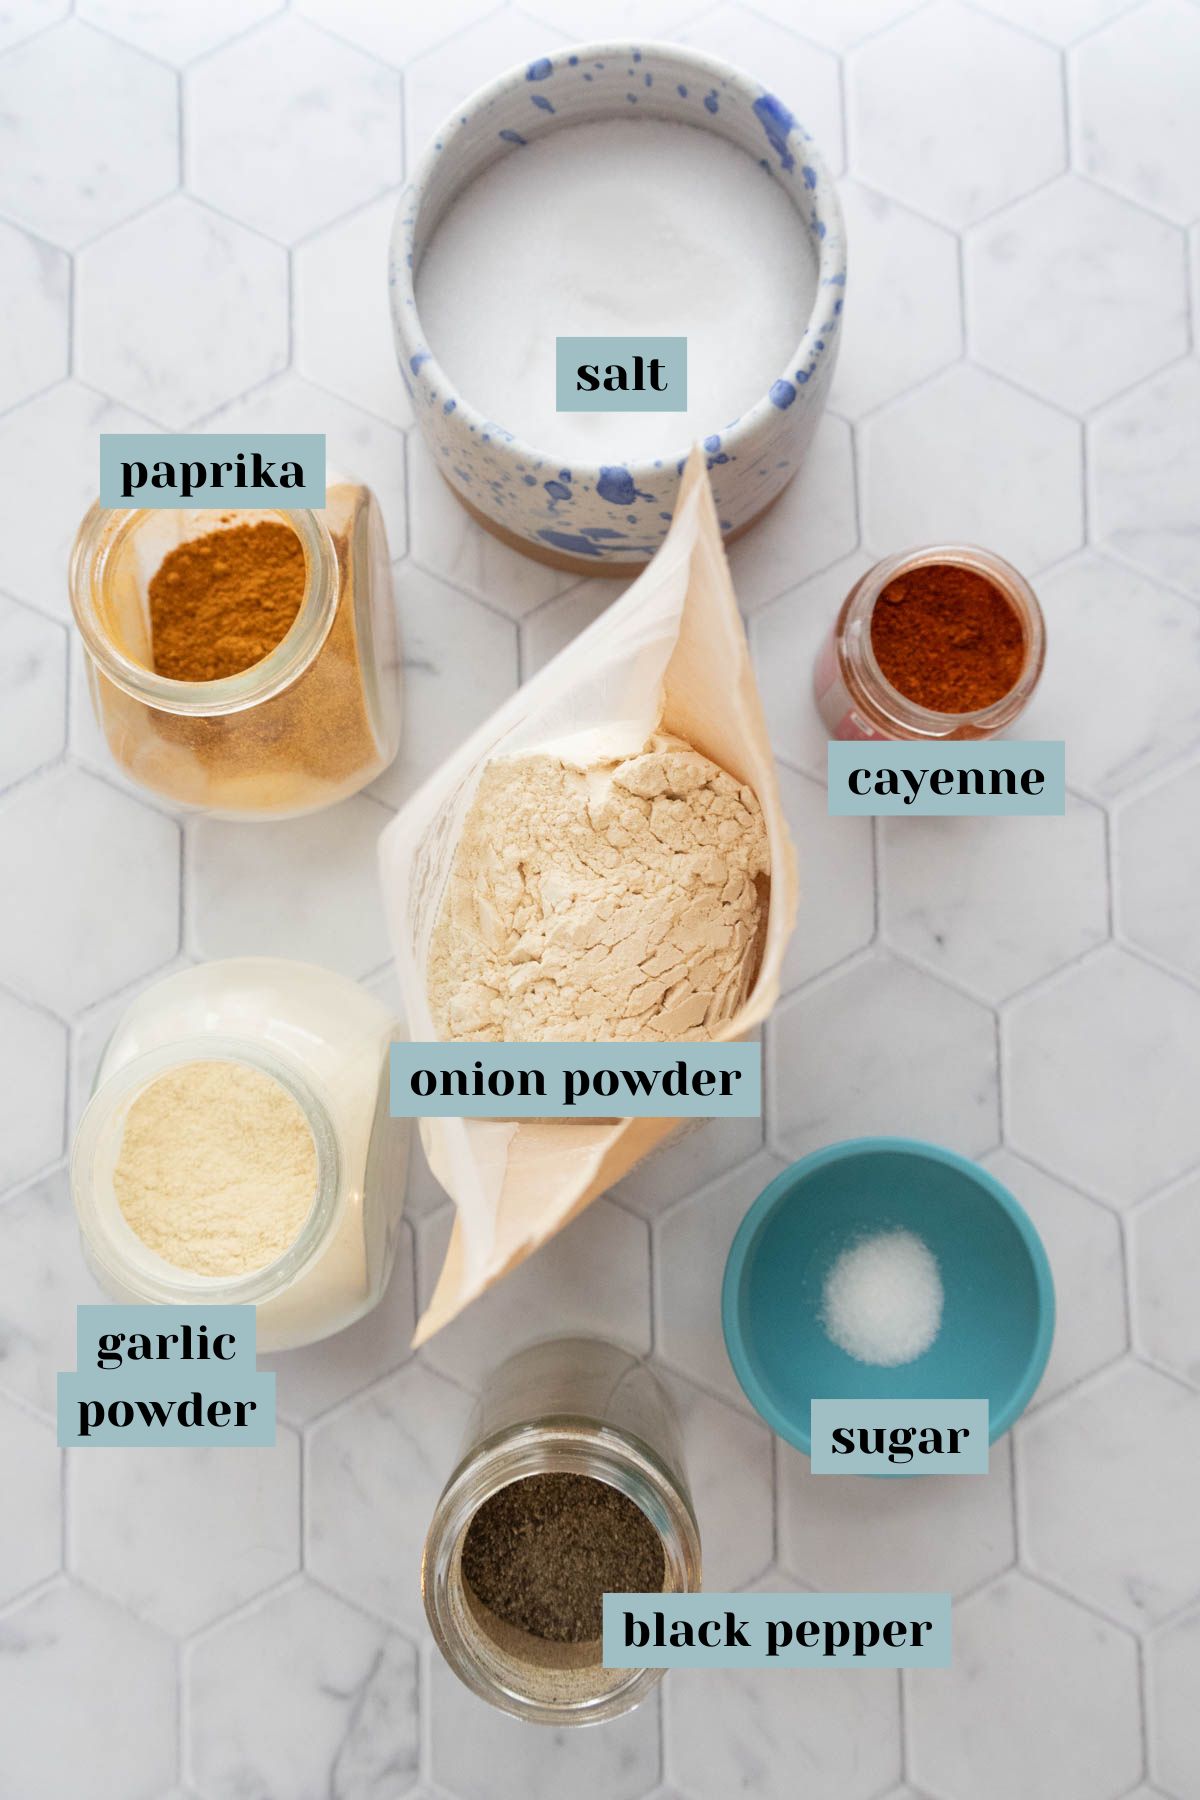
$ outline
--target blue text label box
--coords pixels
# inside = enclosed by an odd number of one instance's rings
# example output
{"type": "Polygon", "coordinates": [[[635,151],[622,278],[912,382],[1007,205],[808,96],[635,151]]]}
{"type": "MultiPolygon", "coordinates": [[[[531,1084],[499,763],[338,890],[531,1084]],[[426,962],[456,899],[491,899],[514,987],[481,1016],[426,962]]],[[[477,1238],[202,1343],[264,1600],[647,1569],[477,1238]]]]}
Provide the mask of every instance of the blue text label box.
{"type": "Polygon", "coordinates": [[[211,506],[226,510],[275,508],[288,510],[319,509],[326,505],[326,455],[324,434],[141,433],[137,434],[100,434],[100,503],[114,509],[162,509],[186,505],[211,506]],[[164,470],[169,469],[175,483],[168,484],[164,470]],[[294,471],[302,479],[287,486],[294,471]],[[239,458],[244,485],[238,486],[239,458]],[[143,480],[134,465],[146,471],[143,480]],[[256,472],[265,478],[254,483],[256,472]]]}
{"type": "Polygon", "coordinates": [[[556,410],[560,412],[684,412],[687,408],[687,337],[603,336],[559,336],[556,340],[556,410]],[[641,388],[610,389],[603,386],[609,370],[619,365],[628,384],[640,373],[641,388]],[[652,363],[659,365],[652,375],[659,385],[651,388],[652,363]]]}
{"type": "Polygon", "coordinates": [[[903,740],[831,740],[828,745],[828,813],[834,816],[1056,816],[1065,813],[1065,742],[995,740],[947,740],[935,743],[903,740]],[[879,789],[890,784],[885,771],[893,774],[897,791],[892,795],[879,789]],[[1035,774],[1041,777],[1035,793],[1033,789],[1035,774]]]}
{"type": "Polygon", "coordinates": [[[814,1398],[811,1402],[811,1467],[814,1474],[914,1475],[937,1474],[987,1475],[989,1463],[989,1411],[987,1399],[856,1401],[814,1398]],[[885,1449],[879,1452],[857,1448],[859,1431],[882,1432],[885,1449]],[[834,1431],[850,1432],[855,1447],[848,1452],[834,1437],[834,1431]],[[908,1430],[916,1433],[911,1439],[893,1437],[908,1430]],[[961,1433],[956,1440],[949,1438],[951,1429],[961,1433]],[[957,1441],[958,1450],[952,1454],[949,1445],[957,1441]],[[939,1437],[942,1445],[940,1452],[934,1446],[939,1437]]]}
{"type": "Polygon", "coordinates": [[[653,1043],[641,1041],[621,1044],[440,1042],[394,1043],[391,1049],[391,1114],[406,1117],[572,1118],[589,1117],[758,1117],[761,1113],[761,1047],[756,1043],[653,1043]],[[687,1092],[672,1093],[669,1087],[680,1082],[679,1064],[684,1067],[687,1092]],[[425,1094],[423,1075],[435,1079],[435,1092],[425,1094]],[[604,1092],[597,1092],[594,1083],[599,1075],[604,1092]],[[510,1078],[514,1091],[502,1092],[510,1078]]]}
{"type": "Polygon", "coordinates": [[[271,1446],[275,1441],[275,1375],[256,1370],[256,1314],[254,1306],[89,1305],[77,1308],[77,1370],[59,1372],[57,1379],[58,1443],[64,1447],[92,1446],[173,1447],[202,1444],[251,1447],[271,1446]],[[157,1351],[160,1339],[167,1339],[167,1357],[130,1357],[131,1339],[146,1340],[157,1351]],[[206,1342],[210,1355],[198,1353],[206,1342]]]}
{"type": "Polygon", "coordinates": [[[756,1593],[606,1594],[603,1599],[603,1666],[609,1668],[812,1668],[949,1667],[951,1659],[951,1596],[943,1593],[756,1593]],[[695,1641],[705,1621],[717,1622],[708,1631],[709,1644],[695,1641]],[[692,1644],[686,1644],[684,1626],[691,1626],[692,1644]]]}

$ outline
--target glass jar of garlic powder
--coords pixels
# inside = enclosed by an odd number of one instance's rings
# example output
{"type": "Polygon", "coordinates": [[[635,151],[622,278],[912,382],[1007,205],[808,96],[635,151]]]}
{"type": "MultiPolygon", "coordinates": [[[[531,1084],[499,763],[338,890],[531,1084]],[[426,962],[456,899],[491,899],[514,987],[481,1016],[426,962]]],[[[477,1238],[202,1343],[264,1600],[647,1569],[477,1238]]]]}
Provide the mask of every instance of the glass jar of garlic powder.
{"type": "Polygon", "coordinates": [[[324,510],[91,509],[78,531],[70,567],[71,606],[86,648],[92,704],[112,755],[131,779],[178,804],[232,818],[279,818],[316,810],[354,793],[386,769],[399,742],[399,659],[388,548],[378,505],[368,488],[331,474],[324,510]]]}
{"type": "Polygon", "coordinates": [[[397,1030],[385,1006],[354,983],[326,969],[263,957],[207,963],[169,976],[132,1001],[108,1043],[71,1154],[72,1189],[87,1259],[104,1288],[120,1302],[256,1304],[258,1350],[290,1349],[338,1332],[366,1313],[381,1299],[391,1272],[405,1194],[410,1122],[389,1116],[387,1050],[397,1030]]]}
{"type": "Polygon", "coordinates": [[[644,1699],[661,1677],[661,1669],[604,1669],[597,1617],[598,1590],[696,1592],[701,1586],[701,1544],[684,1469],[678,1422],[665,1391],[645,1363],[612,1343],[577,1337],[535,1344],[502,1364],[486,1382],[469,1423],[463,1451],[438,1503],[426,1539],[421,1569],[425,1610],[437,1644],[458,1677],[487,1702],[522,1719],[561,1726],[597,1723],[628,1711],[644,1699]]]}

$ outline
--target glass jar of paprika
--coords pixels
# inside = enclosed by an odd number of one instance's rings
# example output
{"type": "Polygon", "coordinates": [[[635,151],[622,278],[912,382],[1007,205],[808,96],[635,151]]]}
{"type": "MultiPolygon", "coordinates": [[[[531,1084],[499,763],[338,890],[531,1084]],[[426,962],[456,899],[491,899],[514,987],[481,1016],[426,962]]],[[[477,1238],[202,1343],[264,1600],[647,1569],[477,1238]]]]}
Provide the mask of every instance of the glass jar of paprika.
{"type": "Polygon", "coordinates": [[[85,647],[92,704],[111,753],[128,777],[175,803],[230,818],[280,819],[326,807],[363,787],[390,765],[400,741],[399,657],[388,546],[378,505],[368,487],[330,473],[323,510],[115,509],[94,505],[79,528],[70,567],[71,601],[85,647]]]}
{"type": "Polygon", "coordinates": [[[1026,707],[1041,674],[1045,651],[1044,619],[1034,592],[1015,568],[993,552],[967,545],[936,545],[885,557],[862,576],[847,597],[814,665],[814,695],[827,732],[834,739],[982,739],[1002,734],[1026,707]]]}

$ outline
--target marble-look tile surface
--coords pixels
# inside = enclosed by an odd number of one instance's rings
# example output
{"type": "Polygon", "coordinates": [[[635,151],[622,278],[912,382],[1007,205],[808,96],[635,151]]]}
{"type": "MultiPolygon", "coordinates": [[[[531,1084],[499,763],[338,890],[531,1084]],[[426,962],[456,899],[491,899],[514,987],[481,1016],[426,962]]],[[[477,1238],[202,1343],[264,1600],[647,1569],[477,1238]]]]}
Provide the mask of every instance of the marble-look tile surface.
{"type": "Polygon", "coordinates": [[[76,258],[76,369],[86,381],[170,429],[185,429],[199,417],[284,369],[288,360],[288,274],[286,253],[257,234],[185,197],[175,196],[93,242],[76,258]],[[187,343],[180,343],[178,320],[184,312],[190,321],[187,343]]]}
{"type": "Polygon", "coordinates": [[[131,1612],[178,1636],[196,1632],[297,1570],[300,1560],[299,1501],[299,1438],[287,1428],[278,1425],[273,1448],[246,1448],[237,1457],[216,1446],[174,1449],[169,1456],[158,1447],[90,1447],[67,1452],[68,1562],[72,1574],[127,1606],[131,1612]]]}
{"type": "Polygon", "coordinates": [[[327,1795],[359,1800],[402,1794],[416,1777],[418,1766],[417,1657],[409,1641],[307,1580],[285,1588],[203,1636],[188,1652],[183,1681],[187,1701],[186,1768],[201,1794],[238,1795],[240,1800],[326,1800],[327,1795]]]}
{"type": "Polygon", "coordinates": [[[1084,534],[1080,427],[1061,412],[974,367],[961,364],[871,416],[862,427],[863,537],[880,554],[908,545],[956,541],[988,545],[1031,575],[1080,546],[1084,534]]]}
{"type": "Polygon", "coordinates": [[[1200,1573],[1187,1505],[1196,1480],[1199,1034],[1192,838],[1200,737],[1200,367],[1189,351],[1183,257],[1191,249],[1192,340],[1200,333],[1200,184],[1194,104],[1200,7],[1165,0],[445,0],[437,8],[335,0],[12,0],[0,5],[0,471],[0,1199],[0,1794],[13,1800],[699,1800],[795,1793],[849,1800],[1184,1800],[1199,1794],[1200,1573]],[[722,1121],[683,1131],[425,1353],[409,1347],[450,1217],[418,1153],[394,1280],[379,1310],[334,1340],[277,1358],[280,1445],[203,1472],[188,1453],[74,1452],[64,1482],[53,1430],[56,1372],[75,1364],[75,1304],[101,1297],[82,1259],[62,1158],[108,1032],[133,993],[184,958],[256,947],[336,963],[397,1004],[373,860],[379,827],[461,739],[624,590],[529,563],[466,519],[420,444],[392,351],[382,264],[404,170],[471,89],[571,37],[622,34],[687,39],[759,74],[812,130],[842,183],[852,262],[844,344],[828,412],[802,476],[732,557],[801,866],[802,906],[781,1007],[765,1033],[768,1121],[722,1121]],[[78,642],[64,681],[69,545],[95,490],[97,433],[196,422],[205,428],[326,432],[331,466],[368,480],[381,501],[395,565],[407,684],[401,754],[368,796],[296,825],[250,830],[176,818],[123,780],[93,722],[78,642]],[[574,1325],[648,1346],[679,1407],[710,1587],[953,1587],[955,1668],[898,1678],[894,1673],[672,1677],[634,1718],[592,1733],[533,1732],[480,1706],[432,1651],[418,1593],[421,1542],[483,1375],[502,1350],[574,1325]],[[1029,1210],[1053,1264],[1059,1324],[1049,1367],[1016,1445],[996,1445],[988,1479],[923,1483],[817,1481],[737,1392],[716,1316],[725,1249],[738,1219],[784,1158],[871,1129],[930,1136],[980,1156],[1029,1210]],[[1034,580],[1048,617],[1048,668],[1021,734],[1066,740],[1072,802],[1066,820],[872,826],[823,814],[826,740],[810,694],[812,660],[852,582],[882,553],[954,535],[1009,553],[1034,580]]]}
{"type": "Polygon", "coordinates": [[[281,15],[194,65],[185,75],[185,140],[191,190],[218,209],[272,237],[287,243],[310,233],[397,183],[403,172],[399,79],[377,62],[293,16],[281,15]]]}
{"type": "Polygon", "coordinates": [[[1102,1373],[1018,1426],[1015,1433],[1022,1480],[1022,1545],[1030,1568],[1104,1612],[1135,1627],[1162,1620],[1200,1590],[1200,1538],[1195,1529],[1195,1478],[1200,1465],[1200,1396],[1175,1379],[1133,1362],[1102,1373]]]}
{"type": "Polygon", "coordinates": [[[0,408],[6,408],[64,377],[68,371],[68,330],[70,262],[66,254],[34,236],[7,225],[0,225],[0,310],[5,320],[5,335],[0,347],[0,408]]]}
{"type": "Polygon", "coordinates": [[[1121,950],[1109,947],[1016,1003],[1004,1022],[1009,1140],[1015,1149],[1100,1197],[1124,1206],[1172,1179],[1200,1161],[1200,1119],[1194,1101],[1200,1079],[1200,994],[1121,950]]]}
{"type": "Polygon", "coordinates": [[[945,0],[937,0],[846,59],[852,166],[872,185],[952,227],[967,225],[1059,173],[1066,161],[1059,67],[1053,52],[997,21],[945,0]],[[1009,95],[1021,95],[1021,126],[1014,132],[1009,95]]]}
{"type": "Polygon", "coordinates": [[[1118,1800],[1140,1776],[1141,1750],[1136,1678],[1137,1650],[1133,1637],[1023,1575],[1011,1575],[985,1589],[955,1609],[955,1662],[949,1670],[912,1670],[905,1673],[910,1769],[918,1786],[960,1800],[1118,1800]]]}

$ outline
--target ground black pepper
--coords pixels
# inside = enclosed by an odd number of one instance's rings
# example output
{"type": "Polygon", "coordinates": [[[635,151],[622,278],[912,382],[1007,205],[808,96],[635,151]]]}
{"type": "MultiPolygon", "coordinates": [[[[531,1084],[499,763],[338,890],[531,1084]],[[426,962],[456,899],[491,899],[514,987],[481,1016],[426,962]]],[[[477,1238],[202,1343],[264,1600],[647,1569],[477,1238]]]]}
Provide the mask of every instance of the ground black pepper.
{"type": "Polygon", "coordinates": [[[602,1597],[605,1592],[659,1592],[664,1584],[665,1562],[661,1540],[648,1519],[630,1499],[602,1481],[571,1473],[539,1474],[507,1485],[480,1507],[464,1537],[461,1574],[477,1599],[504,1622],[545,1640],[562,1643],[588,1643],[602,1636],[602,1597]]]}

